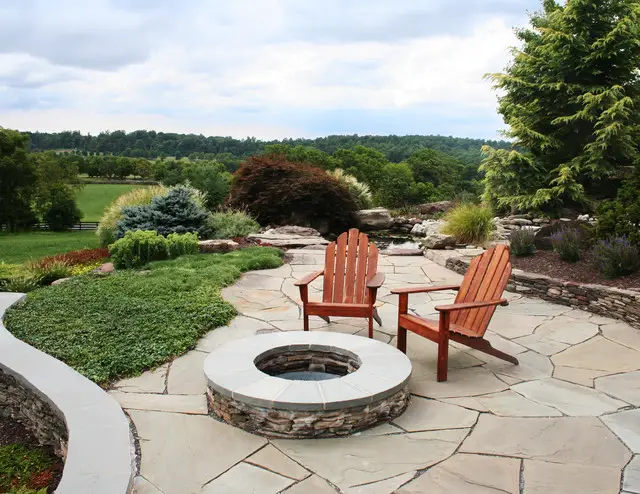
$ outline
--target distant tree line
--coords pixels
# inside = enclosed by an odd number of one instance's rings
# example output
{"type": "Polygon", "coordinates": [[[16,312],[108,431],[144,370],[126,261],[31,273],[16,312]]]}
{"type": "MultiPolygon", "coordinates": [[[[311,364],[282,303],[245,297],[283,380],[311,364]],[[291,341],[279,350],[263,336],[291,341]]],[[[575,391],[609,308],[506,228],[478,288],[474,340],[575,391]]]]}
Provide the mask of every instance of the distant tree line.
{"type": "Polygon", "coordinates": [[[289,139],[264,141],[251,137],[244,139],[238,139],[227,137],[169,133],[142,130],[127,133],[126,131],[103,132],[95,136],[82,134],[77,131],[68,131],[56,133],[25,132],[30,137],[32,151],[57,150],[78,150],[82,155],[107,154],[117,156],[150,158],[173,157],[180,158],[185,157],[215,159],[225,164],[228,169],[237,169],[242,158],[262,153],[267,146],[276,144],[311,147],[328,154],[333,154],[340,149],[352,149],[358,146],[364,146],[382,153],[388,161],[398,163],[406,160],[417,151],[428,148],[445,153],[466,165],[478,165],[482,159],[481,148],[485,145],[498,149],[506,149],[510,147],[510,142],[440,136],[377,136],[335,135],[314,139],[289,139]]]}

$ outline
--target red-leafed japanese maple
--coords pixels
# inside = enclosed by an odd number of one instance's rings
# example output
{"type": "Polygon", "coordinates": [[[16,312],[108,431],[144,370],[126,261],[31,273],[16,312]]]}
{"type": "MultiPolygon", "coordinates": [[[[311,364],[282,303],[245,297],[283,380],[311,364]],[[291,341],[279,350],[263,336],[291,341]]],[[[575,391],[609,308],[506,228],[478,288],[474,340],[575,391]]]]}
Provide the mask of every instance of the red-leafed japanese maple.
{"type": "Polygon", "coordinates": [[[282,225],[289,224],[314,227],[322,232],[341,232],[356,225],[357,221],[355,214],[357,207],[346,188],[336,179],[328,175],[324,170],[305,164],[291,162],[281,155],[265,155],[249,157],[235,174],[228,205],[238,208],[244,207],[263,225],[282,225]]]}

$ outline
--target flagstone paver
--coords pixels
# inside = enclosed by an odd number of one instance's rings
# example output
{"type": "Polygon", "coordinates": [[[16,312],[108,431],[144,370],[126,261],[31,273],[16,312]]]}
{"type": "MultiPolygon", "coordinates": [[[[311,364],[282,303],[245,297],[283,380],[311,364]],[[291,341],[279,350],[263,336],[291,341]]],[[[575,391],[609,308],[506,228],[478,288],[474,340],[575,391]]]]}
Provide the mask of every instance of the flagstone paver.
{"type": "Polygon", "coordinates": [[[141,456],[141,472],[148,480],[165,494],[182,494],[201,493],[204,485],[220,475],[266,444],[265,439],[225,425],[206,416],[192,416],[176,413],[131,411],[130,415],[135,424],[140,438],[141,456]]]}
{"type": "Polygon", "coordinates": [[[453,493],[476,494],[520,494],[520,460],[509,458],[504,458],[466,454],[456,454],[450,458],[427,471],[427,472],[398,490],[398,494],[449,494],[453,493]]]}
{"type": "Polygon", "coordinates": [[[511,387],[514,391],[536,402],[551,406],[570,416],[596,416],[615,411],[628,405],[624,402],[611,398],[590,388],[551,378],[522,383],[511,387]]]}
{"type": "MultiPolygon", "coordinates": [[[[289,251],[290,263],[276,269],[247,273],[238,283],[223,290],[223,295],[240,313],[229,325],[207,333],[194,349],[168,364],[115,384],[111,393],[128,413],[136,426],[142,457],[134,492],[140,494],[255,492],[293,494],[364,494],[471,493],[561,493],[622,492],[640,494],[640,455],[629,461],[640,445],[640,331],[618,321],[514,293],[504,294],[511,304],[497,309],[485,337],[496,347],[519,358],[519,367],[455,343],[450,348],[449,381],[436,382],[437,345],[410,332],[407,351],[413,367],[410,389],[414,395],[406,413],[390,423],[344,438],[316,440],[269,440],[234,428],[207,415],[202,366],[206,354],[226,342],[268,332],[302,330],[301,311],[296,279],[323,266],[322,252],[302,249],[289,251]]],[[[379,267],[388,275],[376,303],[384,325],[375,325],[375,338],[396,345],[398,297],[389,292],[394,287],[459,283],[463,278],[423,257],[380,257],[379,267]]],[[[310,319],[311,330],[366,335],[366,320],[353,318],[331,318],[330,324],[314,316],[310,319]]],[[[437,318],[435,306],[453,300],[454,291],[411,295],[409,306],[414,313],[437,318]]],[[[322,279],[310,286],[310,298],[321,298],[322,279]]]]}
{"type": "Polygon", "coordinates": [[[619,412],[611,415],[607,415],[602,417],[603,422],[635,453],[640,453],[640,409],[636,409],[619,412]]]}
{"type": "Polygon", "coordinates": [[[547,461],[557,463],[608,466],[621,469],[631,457],[630,452],[621,441],[596,418],[592,417],[524,418],[498,417],[483,413],[469,438],[465,440],[459,451],[472,453],[489,454],[547,461]]]}
{"type": "Polygon", "coordinates": [[[538,417],[561,416],[562,414],[558,409],[538,403],[526,398],[512,390],[507,390],[502,392],[488,395],[480,396],[476,398],[481,405],[488,411],[498,416],[521,417],[538,417]]]}
{"type": "Polygon", "coordinates": [[[551,463],[540,461],[524,460],[524,469],[525,486],[523,494],[573,494],[596,493],[615,493],[619,491],[620,485],[620,472],[618,468],[551,463]]]}
{"type": "Polygon", "coordinates": [[[393,423],[410,432],[469,427],[474,425],[478,417],[478,413],[452,404],[443,403],[418,397],[414,397],[405,413],[393,421],[393,423]]]}
{"type": "Polygon", "coordinates": [[[619,399],[636,406],[640,406],[640,371],[626,373],[600,377],[595,380],[595,388],[599,391],[606,393],[619,399]]]}
{"type": "Polygon", "coordinates": [[[379,481],[408,472],[426,468],[447,458],[453,453],[468,433],[468,429],[456,429],[454,430],[435,431],[370,437],[356,437],[299,441],[281,440],[274,441],[277,447],[294,459],[340,488],[345,489],[369,482],[379,481]]]}
{"type": "Polygon", "coordinates": [[[629,492],[640,494],[640,456],[635,456],[629,463],[626,467],[623,474],[623,489],[629,492]]]}
{"type": "Polygon", "coordinates": [[[202,494],[277,494],[294,483],[295,481],[259,467],[243,462],[238,464],[203,487],[202,494]]]}
{"type": "Polygon", "coordinates": [[[273,445],[269,444],[264,448],[260,450],[253,455],[247,458],[246,462],[256,465],[289,478],[297,480],[301,480],[312,474],[277,449],[273,445]]]}

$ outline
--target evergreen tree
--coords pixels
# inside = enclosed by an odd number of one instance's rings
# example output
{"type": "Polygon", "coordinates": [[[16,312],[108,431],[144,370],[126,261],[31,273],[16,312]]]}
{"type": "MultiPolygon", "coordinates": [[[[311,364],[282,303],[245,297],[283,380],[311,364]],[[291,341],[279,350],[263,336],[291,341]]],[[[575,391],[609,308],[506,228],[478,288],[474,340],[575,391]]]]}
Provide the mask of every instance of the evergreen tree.
{"type": "Polygon", "coordinates": [[[504,73],[490,75],[496,87],[505,93],[499,100],[499,111],[510,128],[506,135],[515,139],[515,151],[486,149],[487,155],[482,166],[485,172],[486,198],[503,209],[519,210],[557,208],[563,204],[584,202],[606,179],[618,176],[628,167],[639,161],[640,107],[640,0],[568,0],[562,5],[553,0],[544,0],[542,11],[531,16],[531,27],[516,31],[523,48],[513,50],[513,62],[504,73]]]}

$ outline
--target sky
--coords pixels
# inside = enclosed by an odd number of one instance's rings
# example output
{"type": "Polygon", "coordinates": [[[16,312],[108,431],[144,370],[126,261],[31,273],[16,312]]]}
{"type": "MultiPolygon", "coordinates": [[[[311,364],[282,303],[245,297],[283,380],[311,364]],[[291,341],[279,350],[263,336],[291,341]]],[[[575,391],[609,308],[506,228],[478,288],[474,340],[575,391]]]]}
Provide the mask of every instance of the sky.
{"type": "Polygon", "coordinates": [[[503,70],[510,60],[509,48],[517,43],[512,28],[526,25],[529,13],[539,8],[538,0],[35,0],[1,0],[0,5],[0,127],[45,131],[78,130],[94,134],[108,130],[147,130],[268,139],[291,137],[315,137],[333,134],[435,134],[495,139],[504,125],[496,110],[496,94],[482,75],[503,70]]]}

